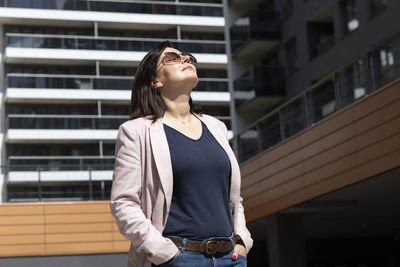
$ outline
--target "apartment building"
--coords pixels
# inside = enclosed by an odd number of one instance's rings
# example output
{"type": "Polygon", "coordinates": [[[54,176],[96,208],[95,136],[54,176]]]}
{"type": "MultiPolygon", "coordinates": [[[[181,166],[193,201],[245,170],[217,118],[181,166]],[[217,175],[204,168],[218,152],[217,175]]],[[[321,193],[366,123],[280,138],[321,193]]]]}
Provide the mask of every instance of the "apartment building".
{"type": "Polygon", "coordinates": [[[400,33],[399,22],[400,2],[395,0],[224,0],[225,31],[227,42],[229,89],[232,95],[231,112],[234,135],[232,142],[241,163],[242,191],[248,226],[255,240],[254,247],[248,258],[248,266],[307,266],[311,267],[364,266],[399,266],[400,211],[397,190],[400,185],[400,33]]]}
{"type": "Polygon", "coordinates": [[[2,202],[40,201],[101,200],[109,199],[116,133],[119,125],[128,119],[132,82],[136,68],[145,53],[161,41],[170,40],[176,48],[193,53],[198,59],[199,83],[192,94],[193,100],[203,106],[206,112],[221,119],[231,128],[229,107],[230,97],[227,81],[223,10],[221,1],[216,0],[196,1],[97,1],[87,0],[35,1],[6,0],[0,2],[0,42],[2,54],[1,71],[1,163],[2,167],[0,183],[2,202]]]}

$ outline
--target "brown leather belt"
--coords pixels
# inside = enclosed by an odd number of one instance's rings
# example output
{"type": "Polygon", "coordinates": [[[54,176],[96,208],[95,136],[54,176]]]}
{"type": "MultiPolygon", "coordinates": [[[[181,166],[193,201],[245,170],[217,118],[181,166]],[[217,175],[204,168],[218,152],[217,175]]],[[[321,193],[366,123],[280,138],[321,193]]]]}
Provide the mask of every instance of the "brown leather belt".
{"type": "MultiPolygon", "coordinates": [[[[214,255],[220,253],[225,253],[230,252],[233,248],[232,243],[233,240],[233,246],[235,243],[236,238],[235,238],[231,241],[229,238],[225,238],[227,239],[216,239],[205,241],[198,241],[186,240],[185,250],[191,251],[198,252],[209,255],[214,255]]],[[[183,244],[183,238],[181,238],[169,237],[178,248],[181,249],[183,244]]]]}

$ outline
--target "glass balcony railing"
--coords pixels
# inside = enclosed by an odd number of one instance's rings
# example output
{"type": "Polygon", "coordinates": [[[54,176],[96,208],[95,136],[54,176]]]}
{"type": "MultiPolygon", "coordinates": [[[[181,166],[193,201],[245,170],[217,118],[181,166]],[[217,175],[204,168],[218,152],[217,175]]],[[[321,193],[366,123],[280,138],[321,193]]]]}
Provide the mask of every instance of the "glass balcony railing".
{"type": "Polygon", "coordinates": [[[133,79],[130,77],[107,77],[85,76],[74,75],[72,76],[48,75],[38,74],[29,74],[9,73],[7,76],[7,88],[33,88],[56,89],[83,89],[106,90],[132,90],[133,79]]]}
{"type": "MultiPolygon", "coordinates": [[[[6,33],[6,41],[7,47],[30,48],[70,49],[87,50],[116,51],[149,51],[165,39],[126,38],[118,37],[103,37],[58,35],[36,34],[10,33],[6,33]]],[[[225,54],[225,41],[184,40],[171,40],[173,46],[179,50],[195,53],[225,54]]]]}
{"type": "MultiPolygon", "coordinates": [[[[7,119],[8,129],[67,129],[71,130],[76,129],[86,129],[117,130],[121,124],[128,120],[128,116],[101,116],[101,117],[90,115],[59,115],[37,114],[8,114],[7,119]]],[[[231,117],[227,116],[215,116],[225,123],[228,129],[231,129],[231,117]]]]}
{"type": "Polygon", "coordinates": [[[118,129],[119,125],[128,120],[128,116],[104,116],[100,117],[91,115],[49,115],[35,114],[31,115],[27,114],[10,114],[7,116],[8,122],[8,129],[77,129],[118,129]]]}
{"type": "Polygon", "coordinates": [[[223,17],[222,4],[204,3],[177,3],[174,1],[157,0],[159,1],[141,1],[140,3],[121,1],[72,0],[55,1],[53,0],[2,0],[0,3],[0,7],[19,8],[47,9],[62,10],[72,10],[87,11],[108,12],[136,13],[153,14],[185,15],[200,16],[208,16],[223,17]]]}
{"type": "Polygon", "coordinates": [[[346,106],[354,102],[368,94],[377,90],[386,84],[400,77],[400,35],[392,38],[387,44],[370,51],[367,56],[362,56],[348,65],[324,78],[292,99],[261,118],[233,137],[233,142],[237,142],[239,162],[242,162],[296,134],[322,119],[327,117],[346,106]]]}
{"type": "Polygon", "coordinates": [[[256,97],[283,97],[285,94],[285,87],[284,82],[283,69],[278,67],[253,66],[250,70],[240,77],[234,81],[234,90],[235,106],[237,107],[256,97]]]}
{"type": "MultiPolygon", "coordinates": [[[[82,89],[105,90],[131,90],[133,83],[133,77],[105,77],[89,76],[71,75],[67,76],[63,75],[35,74],[9,73],[7,76],[7,88],[25,88],[60,89],[82,89]]],[[[193,90],[200,91],[207,91],[228,92],[228,80],[224,78],[200,78],[197,87],[193,90]]]]}
{"type": "Polygon", "coordinates": [[[114,156],[46,156],[10,156],[8,159],[8,171],[53,171],[88,170],[112,170],[114,165],[114,156]]]}
{"type": "Polygon", "coordinates": [[[260,10],[250,10],[237,20],[235,24],[230,28],[231,48],[233,54],[237,53],[240,49],[248,43],[252,41],[267,41],[271,40],[275,41],[280,39],[280,26],[279,13],[275,12],[268,12],[260,10]]]}

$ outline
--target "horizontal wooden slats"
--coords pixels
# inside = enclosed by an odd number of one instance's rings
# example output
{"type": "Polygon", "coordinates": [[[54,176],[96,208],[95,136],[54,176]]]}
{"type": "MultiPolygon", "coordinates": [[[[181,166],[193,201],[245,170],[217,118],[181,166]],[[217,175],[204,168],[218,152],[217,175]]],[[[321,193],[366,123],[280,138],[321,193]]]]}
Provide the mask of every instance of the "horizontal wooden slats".
{"type": "Polygon", "coordinates": [[[45,203],[20,203],[16,204],[8,203],[0,205],[0,257],[46,255],[80,254],[101,253],[116,253],[127,252],[129,248],[129,242],[119,232],[109,210],[109,202],[105,201],[99,201],[97,202],[67,202],[45,203]]]}
{"type": "Polygon", "coordinates": [[[259,218],[360,181],[400,166],[400,78],[370,95],[345,108],[285,141],[241,164],[242,182],[242,192],[247,220],[254,220],[259,218]]]}

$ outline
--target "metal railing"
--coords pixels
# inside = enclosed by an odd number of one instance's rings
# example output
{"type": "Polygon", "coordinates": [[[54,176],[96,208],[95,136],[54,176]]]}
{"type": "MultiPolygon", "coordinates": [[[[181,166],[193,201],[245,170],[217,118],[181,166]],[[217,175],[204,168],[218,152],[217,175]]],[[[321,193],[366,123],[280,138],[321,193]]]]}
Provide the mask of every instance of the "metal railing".
{"type": "MultiPolygon", "coordinates": [[[[109,37],[101,36],[99,37],[89,36],[42,34],[7,33],[6,33],[6,47],[31,48],[71,49],[88,50],[115,51],[148,51],[166,39],[146,38],[118,37],[109,37]]],[[[225,41],[191,40],[170,40],[174,47],[182,51],[189,51],[192,53],[202,53],[225,54],[225,41]]]]}
{"type": "MultiPolygon", "coordinates": [[[[7,73],[7,88],[29,88],[36,89],[34,88],[53,89],[82,89],[105,90],[131,90],[132,88],[134,77],[114,76],[106,76],[76,75],[37,74],[13,73],[7,73]]],[[[194,90],[199,91],[209,91],[228,92],[228,79],[224,78],[199,78],[199,82],[197,86],[194,90]]]]}
{"type": "Polygon", "coordinates": [[[251,124],[239,133],[233,137],[232,142],[237,142],[237,150],[239,162],[242,162],[262,152],[288,138],[296,134],[322,119],[327,117],[346,106],[371,93],[393,80],[400,77],[400,36],[398,35],[385,44],[363,54],[356,60],[347,65],[326,77],[293,98],[251,124]]]}
{"type": "Polygon", "coordinates": [[[134,13],[157,14],[187,15],[202,16],[208,16],[223,17],[222,4],[208,3],[187,3],[161,0],[155,1],[142,1],[128,2],[124,1],[84,0],[65,0],[61,1],[47,0],[2,0],[0,3],[0,7],[19,8],[47,9],[64,10],[94,11],[101,12],[111,12],[134,13]]]}
{"type": "Polygon", "coordinates": [[[278,12],[268,12],[260,10],[254,10],[250,10],[237,20],[235,24],[231,26],[230,31],[231,45],[231,49],[233,54],[237,52],[243,45],[252,40],[280,40],[280,17],[278,12]]]}
{"type": "Polygon", "coordinates": [[[8,114],[7,119],[8,129],[118,129],[119,125],[128,120],[127,116],[104,115],[100,116],[92,115],[62,115],[40,114],[8,114]]]}
{"type": "Polygon", "coordinates": [[[36,171],[39,169],[43,171],[60,171],[83,170],[112,170],[114,165],[114,156],[47,156],[8,156],[8,171],[36,171]]]}
{"type": "Polygon", "coordinates": [[[114,158],[105,156],[101,158],[95,156],[65,157],[56,157],[36,157],[36,160],[22,157],[10,157],[9,161],[12,165],[1,166],[2,172],[6,172],[6,182],[5,186],[7,195],[7,201],[12,202],[53,201],[70,201],[93,200],[106,200],[110,197],[113,164],[114,158]],[[80,165],[69,164],[70,166],[79,166],[79,168],[64,170],[56,165],[60,161],[67,163],[71,163],[74,161],[81,161],[80,165]],[[98,162],[95,164],[91,164],[91,160],[98,162]],[[72,177],[80,179],[68,179],[72,177]],[[39,162],[39,165],[34,165],[39,162]]]}

